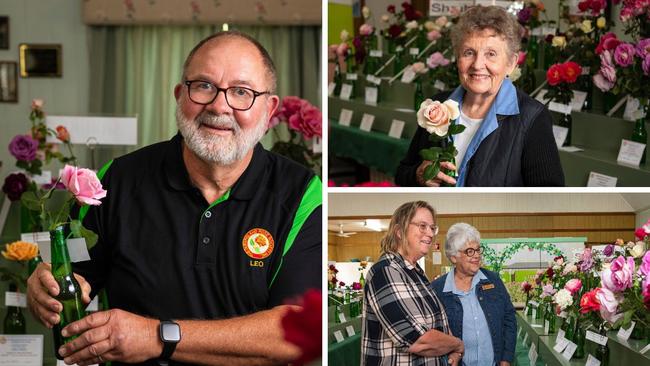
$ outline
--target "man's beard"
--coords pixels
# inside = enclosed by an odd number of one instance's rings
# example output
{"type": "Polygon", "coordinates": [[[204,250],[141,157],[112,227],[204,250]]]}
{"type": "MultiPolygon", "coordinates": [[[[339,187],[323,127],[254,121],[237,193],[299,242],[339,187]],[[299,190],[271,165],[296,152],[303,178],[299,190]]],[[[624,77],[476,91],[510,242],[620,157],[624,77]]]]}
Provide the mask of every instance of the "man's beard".
{"type": "Polygon", "coordinates": [[[229,165],[243,159],[245,156],[266,133],[267,119],[269,114],[265,113],[255,126],[247,131],[243,131],[233,116],[224,114],[220,115],[205,111],[198,115],[194,121],[187,119],[177,104],[176,111],[177,125],[188,148],[204,161],[221,165],[229,165]],[[217,128],[231,129],[232,135],[226,136],[215,135],[201,129],[202,124],[217,128]]]}

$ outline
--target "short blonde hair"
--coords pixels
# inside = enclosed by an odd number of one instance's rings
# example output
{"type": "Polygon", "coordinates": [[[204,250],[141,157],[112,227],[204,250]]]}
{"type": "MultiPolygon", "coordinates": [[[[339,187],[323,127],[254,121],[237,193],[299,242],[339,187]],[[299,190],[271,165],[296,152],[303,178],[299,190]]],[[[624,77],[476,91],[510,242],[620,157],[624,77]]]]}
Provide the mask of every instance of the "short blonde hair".
{"type": "Polygon", "coordinates": [[[415,201],[405,203],[396,209],[392,216],[387,233],[381,240],[381,250],[382,254],[387,253],[397,253],[399,248],[406,246],[406,232],[409,224],[415,215],[418,209],[423,208],[429,210],[433,217],[435,222],[436,218],[435,209],[428,203],[424,201],[415,201]]]}
{"type": "Polygon", "coordinates": [[[470,8],[460,16],[458,22],[454,27],[451,33],[451,37],[452,45],[455,55],[458,56],[459,49],[463,41],[469,36],[476,32],[487,29],[492,30],[498,35],[504,38],[506,42],[508,52],[510,57],[514,56],[520,50],[521,44],[520,25],[513,15],[509,14],[505,9],[497,6],[485,6],[477,5],[470,8]]]}

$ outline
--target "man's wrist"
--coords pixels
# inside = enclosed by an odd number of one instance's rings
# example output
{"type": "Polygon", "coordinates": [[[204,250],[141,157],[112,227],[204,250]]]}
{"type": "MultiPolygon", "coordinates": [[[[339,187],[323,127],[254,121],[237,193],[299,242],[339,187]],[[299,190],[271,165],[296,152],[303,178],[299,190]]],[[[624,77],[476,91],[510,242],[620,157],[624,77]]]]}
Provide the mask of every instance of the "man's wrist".
{"type": "Polygon", "coordinates": [[[161,354],[163,350],[163,343],[160,336],[159,332],[159,328],[160,320],[147,318],[148,323],[147,326],[149,336],[148,338],[152,341],[149,354],[150,355],[149,359],[154,359],[158,358],[161,354]]]}

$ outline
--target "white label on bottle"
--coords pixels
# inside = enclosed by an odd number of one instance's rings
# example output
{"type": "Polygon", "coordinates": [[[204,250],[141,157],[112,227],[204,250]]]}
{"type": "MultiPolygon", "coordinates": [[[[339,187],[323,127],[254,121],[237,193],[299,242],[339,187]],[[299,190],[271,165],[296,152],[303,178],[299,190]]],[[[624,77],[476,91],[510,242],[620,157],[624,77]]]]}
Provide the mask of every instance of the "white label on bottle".
{"type": "Polygon", "coordinates": [[[633,321],[632,320],[631,324],[628,329],[623,329],[622,325],[617,334],[617,337],[622,340],[627,341],[629,338],[634,328],[636,323],[633,321]]]}
{"type": "Polygon", "coordinates": [[[341,90],[340,94],[340,98],[344,100],[350,100],[351,94],[352,94],[353,86],[350,84],[343,84],[341,90]]]}
{"type": "Polygon", "coordinates": [[[568,315],[569,314],[565,311],[561,311],[559,315],[558,313],[558,317],[566,319],[568,315]]]}
{"type": "Polygon", "coordinates": [[[447,87],[446,86],[444,83],[438,80],[437,79],[434,83],[434,88],[435,88],[442,91],[446,90],[447,87]]]}
{"type": "Polygon", "coordinates": [[[26,308],[26,296],[24,293],[12,292],[9,291],[5,292],[5,306],[9,306],[26,308]]]}
{"type": "Polygon", "coordinates": [[[591,331],[587,331],[586,334],[586,339],[587,339],[601,345],[606,345],[607,343],[608,338],[607,337],[591,331]]]}
{"type": "Polygon", "coordinates": [[[346,79],[349,80],[358,80],[358,75],[355,73],[349,73],[347,74],[346,75],[346,79]]]}
{"type": "Polygon", "coordinates": [[[346,318],[344,314],[345,313],[340,312],[342,313],[339,313],[339,317],[340,323],[343,323],[347,322],[346,318]]]}
{"type": "Polygon", "coordinates": [[[364,113],[359,128],[364,131],[369,132],[371,131],[373,123],[374,123],[375,116],[371,114],[364,113]]]}
{"type": "Polygon", "coordinates": [[[381,78],[377,77],[373,75],[370,75],[366,76],[366,81],[373,84],[378,85],[382,84],[381,83],[381,78]]]}
{"type": "Polygon", "coordinates": [[[322,153],[322,138],[318,136],[313,136],[312,143],[312,152],[316,154],[322,153]]]}
{"type": "Polygon", "coordinates": [[[380,58],[384,55],[383,54],[381,50],[372,50],[371,49],[370,54],[371,57],[380,58]]]}
{"type": "Polygon", "coordinates": [[[537,308],[539,305],[539,303],[535,301],[531,301],[533,300],[529,301],[529,304],[533,306],[535,308],[537,308]]]}
{"type": "Polygon", "coordinates": [[[623,117],[625,120],[634,121],[637,119],[644,117],[644,113],[643,108],[640,107],[640,103],[639,99],[628,96],[624,110],[623,117]]]}
{"type": "Polygon", "coordinates": [[[355,334],[354,327],[351,325],[346,327],[346,331],[349,337],[354,336],[355,334]]]}
{"type": "Polygon", "coordinates": [[[38,185],[49,184],[53,183],[52,182],[52,172],[50,171],[41,171],[43,172],[39,175],[32,175],[30,180],[38,185]]]}
{"type": "Polygon", "coordinates": [[[405,125],[405,122],[400,120],[394,119],[393,118],[391,125],[388,135],[390,137],[400,139],[405,125]]]}
{"type": "Polygon", "coordinates": [[[352,120],[353,112],[352,110],[345,109],[341,109],[339,119],[339,124],[345,126],[350,126],[351,120],[352,120]]]}
{"type": "Polygon", "coordinates": [[[577,348],[577,345],[574,343],[570,341],[569,341],[567,345],[562,354],[563,357],[568,361],[572,358],[574,353],[577,348]]]}
{"type": "Polygon", "coordinates": [[[558,148],[562,147],[568,135],[569,130],[568,128],[555,125],[553,125],[552,128],[555,141],[558,148]]]}
{"type": "Polygon", "coordinates": [[[339,330],[338,330],[334,332],[334,336],[337,342],[338,343],[343,342],[344,338],[344,337],[341,331],[339,330]]]}
{"type": "Polygon", "coordinates": [[[96,295],[91,301],[86,308],[86,311],[92,312],[93,311],[98,311],[98,298],[96,295]]]}
{"type": "Polygon", "coordinates": [[[646,145],[641,143],[640,143],[624,139],[621,141],[621,145],[617,159],[617,163],[626,165],[639,166],[642,158],[645,153],[645,149],[646,145]]]}
{"type": "Polygon", "coordinates": [[[532,311],[532,317],[533,319],[536,318],[537,313],[537,309],[535,306],[532,311]]]}
{"type": "Polygon", "coordinates": [[[419,48],[410,48],[409,50],[409,54],[413,56],[417,56],[419,53],[419,48]]]}
{"type": "Polygon", "coordinates": [[[591,171],[589,175],[587,187],[616,187],[617,181],[617,177],[607,176],[607,175],[591,171]]]}
{"type": "Polygon", "coordinates": [[[600,361],[590,354],[589,353],[587,360],[585,364],[585,366],[600,366],[601,362],[602,361],[600,361]]]}
{"type": "Polygon", "coordinates": [[[548,335],[549,334],[550,322],[551,321],[545,320],[544,323],[544,335],[548,335]]]}
{"type": "Polygon", "coordinates": [[[554,347],[553,346],[554,351],[558,353],[562,353],[565,349],[570,341],[569,341],[565,338],[559,338],[559,336],[556,340],[556,343],[554,347]]]}
{"type": "Polygon", "coordinates": [[[375,105],[377,104],[378,94],[378,88],[374,87],[366,87],[365,92],[365,101],[367,104],[371,104],[375,105]]]}
{"type": "Polygon", "coordinates": [[[328,84],[328,96],[332,96],[336,87],[336,83],[333,82],[328,84]]]}
{"type": "Polygon", "coordinates": [[[588,66],[582,66],[581,71],[582,69],[581,75],[589,75],[590,73],[590,67],[588,66]]]}

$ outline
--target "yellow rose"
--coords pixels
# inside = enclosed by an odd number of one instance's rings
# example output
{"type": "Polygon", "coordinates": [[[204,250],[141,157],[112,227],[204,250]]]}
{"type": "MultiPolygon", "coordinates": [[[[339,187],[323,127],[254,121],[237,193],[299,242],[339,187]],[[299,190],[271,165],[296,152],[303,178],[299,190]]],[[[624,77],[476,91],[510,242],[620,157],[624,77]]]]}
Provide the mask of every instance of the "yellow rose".
{"type": "Polygon", "coordinates": [[[439,136],[443,136],[446,135],[450,124],[450,121],[458,118],[460,113],[458,103],[452,100],[448,100],[442,103],[428,99],[421,103],[421,106],[417,113],[417,119],[418,125],[427,130],[430,134],[434,133],[439,136]]]}
{"type": "Polygon", "coordinates": [[[340,38],[342,42],[346,42],[349,38],[349,32],[345,29],[340,32],[340,38]]]}
{"type": "Polygon", "coordinates": [[[424,26],[427,31],[431,31],[435,29],[437,27],[435,23],[434,22],[429,20],[424,23],[424,26]]]}
{"type": "Polygon", "coordinates": [[[635,243],[635,244],[630,250],[629,248],[629,253],[635,258],[639,258],[644,255],[645,252],[644,247],[644,243],[643,241],[639,241],[635,243]]]}
{"type": "Polygon", "coordinates": [[[566,45],[566,41],[565,37],[561,36],[554,36],[552,40],[552,46],[554,47],[558,47],[563,49],[566,45]]]}
{"type": "Polygon", "coordinates": [[[606,24],[606,19],[602,16],[598,18],[596,24],[599,29],[605,28],[606,24]]]}
{"type": "Polygon", "coordinates": [[[521,77],[521,69],[518,67],[520,66],[516,66],[512,73],[509,76],[509,80],[510,78],[511,82],[515,82],[517,79],[521,77]]]}
{"type": "Polygon", "coordinates": [[[362,9],[362,14],[364,18],[364,19],[368,19],[370,15],[370,10],[368,6],[364,6],[362,9]]]}
{"type": "Polygon", "coordinates": [[[6,251],[2,251],[2,255],[8,260],[21,261],[27,261],[32,259],[37,256],[38,252],[38,246],[35,244],[21,241],[17,241],[6,245],[6,251]]]}
{"type": "Polygon", "coordinates": [[[584,20],[580,25],[580,29],[585,33],[589,33],[593,31],[591,20],[584,20]]]}

